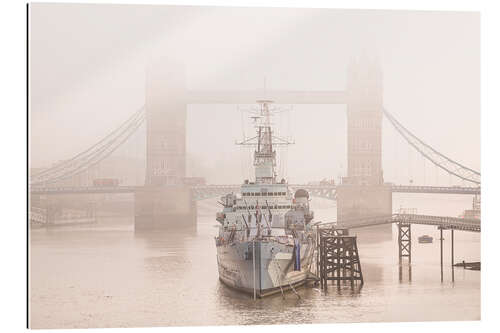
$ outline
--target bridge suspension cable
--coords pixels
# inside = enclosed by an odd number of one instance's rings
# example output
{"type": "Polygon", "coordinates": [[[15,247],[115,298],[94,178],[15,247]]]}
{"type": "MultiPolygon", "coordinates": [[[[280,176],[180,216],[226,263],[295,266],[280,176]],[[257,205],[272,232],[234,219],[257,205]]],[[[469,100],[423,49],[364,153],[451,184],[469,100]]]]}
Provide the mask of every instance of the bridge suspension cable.
{"type": "Polygon", "coordinates": [[[481,175],[480,173],[461,164],[440,153],[417,137],[394,118],[388,111],[384,109],[384,114],[389,121],[394,127],[413,148],[414,148],[428,160],[451,175],[453,175],[463,180],[480,185],[481,183],[481,175]]]}
{"type": "Polygon", "coordinates": [[[117,128],[98,142],[77,155],[54,166],[48,169],[32,175],[30,185],[39,185],[52,183],[72,177],[85,171],[92,166],[98,163],[107,157],[123,144],[141,126],[145,119],[145,107],[143,106],[129,118],[117,128]]]}

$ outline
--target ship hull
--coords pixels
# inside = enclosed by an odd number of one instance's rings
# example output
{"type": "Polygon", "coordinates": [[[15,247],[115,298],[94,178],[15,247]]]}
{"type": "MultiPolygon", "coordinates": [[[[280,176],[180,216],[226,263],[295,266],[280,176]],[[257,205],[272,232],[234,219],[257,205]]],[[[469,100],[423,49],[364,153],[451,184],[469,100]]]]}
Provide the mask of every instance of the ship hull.
{"type": "Polygon", "coordinates": [[[296,260],[297,250],[293,245],[283,244],[276,241],[259,241],[238,242],[217,246],[217,258],[220,281],[232,289],[251,294],[255,293],[257,297],[263,297],[291,289],[293,287],[303,285],[309,276],[313,255],[313,249],[312,242],[300,244],[300,261],[296,260]]]}

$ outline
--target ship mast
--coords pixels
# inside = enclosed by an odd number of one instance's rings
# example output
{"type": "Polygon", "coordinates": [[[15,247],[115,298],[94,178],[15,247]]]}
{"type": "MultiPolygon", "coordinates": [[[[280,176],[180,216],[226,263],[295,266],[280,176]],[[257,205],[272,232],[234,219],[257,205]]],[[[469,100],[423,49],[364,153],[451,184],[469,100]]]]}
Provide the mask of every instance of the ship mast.
{"type": "Polygon", "coordinates": [[[255,183],[259,184],[272,184],[276,183],[276,174],[275,170],[276,164],[276,151],[274,150],[274,146],[279,145],[287,145],[293,143],[284,139],[273,136],[271,125],[271,116],[269,108],[269,104],[273,101],[265,100],[261,100],[257,101],[260,107],[258,115],[252,117],[256,125],[257,136],[238,143],[240,145],[253,145],[257,147],[254,153],[255,183]],[[278,140],[273,143],[273,139],[278,140]]]}
{"type": "Polygon", "coordinates": [[[258,143],[256,151],[254,153],[254,162],[256,183],[275,183],[276,177],[275,169],[276,163],[276,151],[273,150],[272,135],[272,131],[270,122],[269,105],[270,101],[257,101],[260,105],[260,114],[263,118],[263,122],[257,126],[258,132],[258,143]]]}

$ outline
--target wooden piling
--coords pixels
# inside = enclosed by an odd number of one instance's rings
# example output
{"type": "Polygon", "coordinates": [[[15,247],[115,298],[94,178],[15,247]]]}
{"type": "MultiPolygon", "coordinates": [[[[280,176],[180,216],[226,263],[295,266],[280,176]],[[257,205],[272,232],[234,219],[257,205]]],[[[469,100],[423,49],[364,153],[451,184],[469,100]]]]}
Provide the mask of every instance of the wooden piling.
{"type": "Polygon", "coordinates": [[[253,269],[253,297],[255,301],[256,299],[256,275],[255,258],[255,240],[253,240],[252,243],[252,251],[253,269]]]}
{"type": "Polygon", "coordinates": [[[451,232],[451,258],[452,282],[454,282],[454,230],[452,227],[451,232]]]}
{"type": "Polygon", "coordinates": [[[441,277],[441,282],[443,282],[443,230],[442,228],[438,228],[440,229],[440,259],[441,277]]]}

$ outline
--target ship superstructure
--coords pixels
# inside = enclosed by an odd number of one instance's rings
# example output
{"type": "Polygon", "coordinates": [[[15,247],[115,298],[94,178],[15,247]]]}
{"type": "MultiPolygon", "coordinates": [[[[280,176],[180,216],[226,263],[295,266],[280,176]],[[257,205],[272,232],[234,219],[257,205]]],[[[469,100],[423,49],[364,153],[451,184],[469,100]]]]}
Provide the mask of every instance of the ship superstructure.
{"type": "Polygon", "coordinates": [[[272,101],[258,101],[259,109],[258,116],[253,117],[257,135],[238,144],[255,146],[254,159],[255,177],[254,181],[245,180],[241,187],[241,192],[237,194],[232,193],[221,197],[221,203],[224,209],[216,214],[216,220],[220,223],[218,236],[216,237],[217,259],[220,280],[228,286],[253,294],[257,297],[261,297],[286,290],[305,282],[310,271],[315,245],[315,239],[310,223],[313,218],[313,213],[309,208],[309,193],[301,188],[293,194],[285,179],[277,180],[276,168],[276,145],[290,144],[289,141],[274,136],[271,125],[269,105],[272,101]]]}

